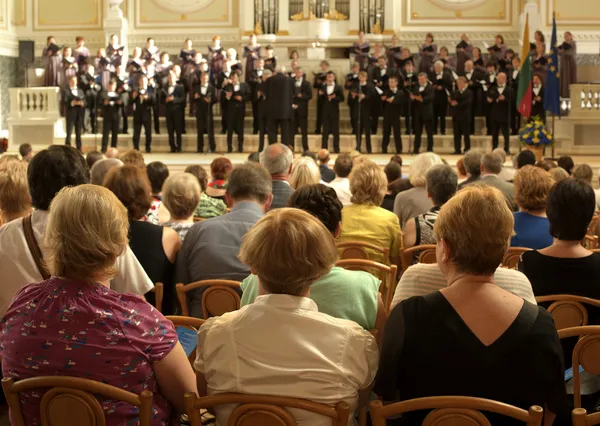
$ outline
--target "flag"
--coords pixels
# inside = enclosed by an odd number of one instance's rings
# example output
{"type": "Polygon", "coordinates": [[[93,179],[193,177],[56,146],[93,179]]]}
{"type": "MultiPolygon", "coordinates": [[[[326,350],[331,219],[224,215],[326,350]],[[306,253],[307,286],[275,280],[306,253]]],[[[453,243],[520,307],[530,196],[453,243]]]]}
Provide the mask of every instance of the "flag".
{"type": "Polygon", "coordinates": [[[527,119],[530,117],[532,109],[532,87],[531,62],[529,51],[530,47],[529,26],[528,13],[526,17],[524,32],[522,40],[522,50],[521,54],[522,62],[519,74],[518,89],[516,106],[520,114],[527,119]]]}
{"type": "Polygon", "coordinates": [[[551,41],[551,51],[548,60],[548,67],[546,79],[546,85],[544,93],[544,109],[551,112],[551,113],[560,117],[560,75],[558,65],[558,57],[557,32],[555,14],[553,14],[553,27],[551,41]]]}

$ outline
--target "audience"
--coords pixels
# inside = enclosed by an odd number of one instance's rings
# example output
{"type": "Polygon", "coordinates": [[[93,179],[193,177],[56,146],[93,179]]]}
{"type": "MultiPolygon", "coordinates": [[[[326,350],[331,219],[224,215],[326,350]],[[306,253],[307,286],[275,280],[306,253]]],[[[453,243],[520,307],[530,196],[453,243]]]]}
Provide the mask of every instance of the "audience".
{"type": "MultiPolygon", "coordinates": [[[[132,165],[145,170],[146,168],[145,160],[143,154],[138,150],[132,149],[125,152],[118,157],[125,165],[132,165]]],[[[109,158],[114,158],[109,156],[107,150],[106,157],[109,158]]]]}
{"type": "Polygon", "coordinates": [[[318,153],[318,159],[319,167],[321,178],[325,183],[330,183],[336,176],[335,172],[329,168],[328,164],[330,160],[330,152],[326,149],[321,149],[318,153]]]}
{"type": "Polygon", "coordinates": [[[164,183],[169,176],[169,171],[167,166],[161,162],[158,161],[147,164],[146,171],[151,186],[152,202],[150,207],[145,216],[145,221],[155,224],[163,223],[169,220],[168,213],[162,206],[162,190],[164,183]]]}
{"type": "Polygon", "coordinates": [[[32,159],[34,155],[33,150],[31,144],[27,143],[19,145],[19,154],[21,158],[21,160],[27,163],[29,163],[32,159]]]}
{"type": "Polygon", "coordinates": [[[570,175],[572,175],[573,171],[575,165],[573,160],[572,157],[568,156],[562,156],[557,160],[557,165],[562,168],[570,175]]]}
{"type": "Polygon", "coordinates": [[[289,199],[294,190],[290,185],[288,181],[290,173],[292,172],[293,154],[289,147],[279,143],[275,143],[267,146],[260,154],[260,162],[266,169],[271,176],[272,184],[272,202],[270,208],[275,209],[285,207],[289,199]]]}
{"type": "Polygon", "coordinates": [[[515,186],[511,183],[504,180],[500,179],[499,175],[502,170],[502,159],[500,155],[493,152],[483,155],[481,159],[481,178],[474,184],[484,184],[488,186],[494,187],[500,190],[504,196],[511,211],[517,211],[517,207],[514,199],[515,193],[515,186]]]}
{"type": "Polygon", "coordinates": [[[352,196],[351,200],[352,204],[343,208],[342,213],[342,223],[339,241],[354,241],[363,242],[390,249],[389,259],[384,258],[383,254],[366,248],[371,260],[386,264],[399,264],[399,256],[402,245],[402,235],[398,219],[396,215],[380,207],[387,190],[387,181],[384,173],[378,165],[368,159],[358,166],[354,167],[349,177],[352,196]]]}
{"type": "Polygon", "coordinates": [[[88,166],[89,169],[91,170],[94,165],[94,164],[103,159],[104,159],[104,155],[102,152],[96,151],[92,151],[86,154],[86,162],[88,166]]]}
{"type": "Polygon", "coordinates": [[[542,169],[531,165],[523,166],[516,174],[515,179],[515,200],[519,209],[514,215],[514,234],[511,239],[510,245],[514,247],[522,247],[534,249],[542,249],[552,244],[553,240],[549,230],[549,224],[546,214],[546,200],[553,183],[549,173],[542,169]]]}
{"type": "Polygon", "coordinates": [[[416,156],[412,162],[409,169],[409,179],[413,188],[407,190],[399,193],[396,197],[394,205],[394,213],[398,216],[401,228],[406,225],[407,221],[430,210],[432,205],[425,188],[426,180],[426,174],[431,167],[438,164],[442,164],[442,160],[437,154],[431,153],[424,153],[416,156]]]}
{"type": "Polygon", "coordinates": [[[353,169],[353,162],[351,156],[347,154],[339,154],[335,161],[333,170],[334,170],[336,177],[328,185],[334,189],[340,202],[341,202],[343,206],[347,206],[351,204],[351,200],[350,183],[348,177],[353,169]]]}
{"type": "Polygon", "coordinates": [[[209,196],[220,200],[225,201],[225,195],[227,187],[227,180],[233,168],[231,161],[225,157],[220,157],[213,160],[210,165],[211,179],[207,186],[206,193],[209,196]]]}
{"type": "Polygon", "coordinates": [[[208,175],[205,169],[199,165],[192,165],[185,168],[185,173],[189,173],[196,177],[200,185],[201,192],[200,201],[194,212],[194,216],[204,219],[220,216],[226,213],[227,207],[224,201],[210,197],[205,192],[208,186],[208,175]]]}
{"type": "Polygon", "coordinates": [[[387,187],[387,191],[384,197],[381,207],[389,211],[393,212],[394,204],[397,193],[394,189],[392,183],[402,178],[402,168],[396,161],[391,161],[385,166],[384,171],[388,183],[387,187]]]}
{"type": "MultiPolygon", "coordinates": [[[[197,281],[209,279],[227,279],[241,281],[250,274],[249,268],[238,260],[242,240],[247,233],[270,207],[273,198],[271,180],[267,171],[261,166],[254,163],[247,163],[234,168],[230,176],[226,196],[228,205],[232,206],[231,212],[223,216],[213,218],[197,223],[189,230],[178,257],[175,277],[177,283],[188,284],[197,281]]],[[[190,314],[195,317],[202,317],[202,290],[194,290],[188,293],[188,302],[190,314]]]]}
{"type": "Polygon", "coordinates": [[[116,167],[120,167],[123,166],[123,162],[116,158],[108,158],[97,161],[91,169],[90,173],[91,177],[90,179],[90,183],[95,185],[102,186],[105,178],[109,171],[116,167]]]}
{"type": "Polygon", "coordinates": [[[467,173],[467,179],[460,183],[458,187],[460,189],[472,183],[480,180],[481,172],[481,162],[483,155],[482,151],[474,149],[466,153],[463,158],[463,162],[465,169],[467,173]]]}
{"type": "Polygon", "coordinates": [[[294,160],[291,174],[289,178],[289,183],[292,188],[296,190],[304,186],[320,183],[321,179],[321,173],[317,164],[311,157],[303,156],[294,160]]]}
{"type": "Polygon", "coordinates": [[[119,152],[117,148],[115,147],[108,147],[105,153],[105,157],[108,158],[118,158],[119,156],[119,152]]]}
{"type": "MultiPolygon", "coordinates": [[[[48,208],[55,195],[64,187],[89,183],[89,171],[84,158],[74,147],[59,145],[52,145],[47,149],[41,151],[35,155],[28,167],[28,183],[32,204],[35,209],[31,215],[31,227],[27,226],[27,230],[32,230],[33,240],[42,254],[38,265],[32,251],[37,251],[36,247],[29,248],[26,237],[24,225],[27,223],[22,219],[14,220],[0,228],[0,294],[0,317],[4,313],[14,295],[23,287],[28,284],[42,281],[49,273],[43,265],[47,254],[44,238],[48,216],[48,208]]],[[[145,294],[154,286],[131,250],[127,248],[117,260],[118,274],[112,279],[110,288],[120,293],[145,294]]]]}
{"type": "Polygon", "coordinates": [[[436,244],[435,236],[433,230],[436,219],[437,220],[440,208],[457,192],[457,176],[451,167],[445,164],[440,164],[430,168],[426,175],[426,188],[427,194],[431,201],[433,206],[430,211],[416,217],[408,221],[404,230],[404,248],[409,248],[415,246],[426,244],[436,244]]]}
{"type": "MultiPolygon", "coordinates": [[[[196,386],[192,370],[172,324],[144,300],[132,294],[120,294],[110,289],[110,281],[118,274],[117,259],[127,248],[128,219],[126,210],[116,197],[104,188],[92,184],[61,189],[52,202],[44,241],[46,264],[53,278],[26,286],[19,290],[2,319],[0,336],[3,376],[18,380],[41,376],[73,376],[94,380],[138,394],[145,390],[153,392],[153,423],[172,424],[184,410],[184,392],[196,392],[196,386]]],[[[139,412],[131,405],[97,395],[109,425],[139,423],[139,412]]],[[[40,424],[40,406],[44,392],[21,392],[20,403],[26,424],[40,424]]],[[[47,157],[43,150],[39,155],[47,157]]]]}
{"type": "MultiPolygon", "coordinates": [[[[316,303],[319,311],[337,318],[352,320],[368,331],[373,329],[385,320],[385,309],[378,293],[381,281],[367,272],[347,270],[339,267],[333,267],[330,271],[311,286],[310,298],[316,303]]],[[[335,239],[339,236],[342,213],[342,206],[333,189],[321,184],[314,184],[305,186],[295,191],[289,201],[288,207],[304,210],[320,220],[335,239]]],[[[242,306],[252,303],[258,296],[259,284],[257,275],[251,275],[242,282],[242,306]]]]}
{"type": "MultiPolygon", "coordinates": [[[[385,401],[403,401],[419,397],[446,395],[457,395],[487,398],[511,404],[527,410],[533,405],[544,407],[549,425],[555,414],[568,417],[568,411],[561,346],[551,315],[543,309],[505,290],[495,283],[494,274],[508,248],[508,242],[513,230],[513,217],[498,189],[482,186],[470,186],[460,191],[441,208],[434,230],[438,242],[437,259],[439,267],[447,279],[447,287],[430,294],[403,300],[391,312],[384,334],[379,369],[373,390],[385,401]]],[[[426,413],[419,411],[403,415],[398,424],[421,424],[426,413]]],[[[490,424],[510,424],[503,418],[487,412],[490,424]]]]}
{"type": "Polygon", "coordinates": [[[260,163],[260,154],[257,152],[252,152],[252,153],[248,155],[247,162],[258,163],[260,163]]]}
{"type": "MultiPolygon", "coordinates": [[[[312,285],[330,271],[338,256],[334,239],[322,223],[307,212],[287,208],[272,211],[260,220],[244,238],[239,257],[258,276],[260,296],[254,302],[234,312],[208,319],[198,333],[197,357],[194,366],[198,376],[198,393],[212,395],[227,392],[274,395],[307,399],[330,405],[345,401],[351,414],[367,402],[379,359],[376,341],[371,334],[352,321],[336,318],[319,312],[316,303],[309,298],[312,285]]],[[[298,424],[315,426],[330,425],[332,419],[297,409],[289,409],[298,424]]],[[[227,424],[234,406],[218,406],[216,410],[217,422],[222,425],[227,424]]]]}
{"type": "Polygon", "coordinates": [[[587,164],[583,163],[576,166],[573,171],[572,176],[578,180],[586,183],[591,186],[593,177],[593,171],[591,167],[587,164]]]}
{"type": "MultiPolygon", "coordinates": [[[[127,209],[129,220],[129,245],[150,279],[154,283],[161,282],[164,286],[163,312],[170,313],[173,307],[173,274],[175,261],[181,245],[178,234],[174,230],[151,223],[144,220],[146,213],[152,203],[151,186],[145,171],[132,165],[126,165],[111,170],[105,179],[104,186],[112,191],[127,209]]],[[[147,295],[152,301],[154,295],[147,295]]]]}
{"type": "Polygon", "coordinates": [[[498,177],[502,180],[507,181],[512,181],[514,178],[515,170],[510,168],[504,167],[506,161],[507,155],[503,148],[495,148],[492,152],[499,155],[501,158],[502,170],[498,173],[498,177]]]}
{"type": "Polygon", "coordinates": [[[553,161],[547,160],[541,160],[536,162],[535,167],[539,167],[548,172],[554,168],[555,168],[559,167],[553,161]]]}
{"type": "Polygon", "coordinates": [[[460,184],[465,181],[467,180],[467,172],[464,165],[464,157],[462,157],[457,160],[456,166],[458,178],[458,184],[460,184]]]}
{"type": "Polygon", "coordinates": [[[569,174],[561,167],[554,167],[556,168],[552,168],[549,172],[552,178],[555,182],[558,182],[563,180],[569,177],[569,174]]]}
{"type": "Polygon", "coordinates": [[[24,162],[9,162],[0,165],[0,213],[1,223],[7,223],[19,218],[31,215],[32,210],[32,202],[27,181],[27,175],[28,163],[24,162]]]}
{"type": "Polygon", "coordinates": [[[163,203],[170,215],[170,220],[162,224],[171,228],[177,232],[183,242],[189,230],[194,224],[194,213],[200,202],[201,194],[200,185],[196,177],[188,173],[182,173],[169,177],[165,182],[163,188],[163,203]]]}
{"type": "Polygon", "coordinates": [[[522,150],[515,158],[514,156],[514,161],[515,169],[518,170],[523,167],[528,165],[532,165],[532,166],[536,164],[536,159],[535,155],[532,151],[528,150],[522,150]]]}
{"type": "Polygon", "coordinates": [[[9,154],[3,154],[0,158],[0,165],[1,165],[12,162],[17,162],[21,161],[18,156],[9,154]]]}

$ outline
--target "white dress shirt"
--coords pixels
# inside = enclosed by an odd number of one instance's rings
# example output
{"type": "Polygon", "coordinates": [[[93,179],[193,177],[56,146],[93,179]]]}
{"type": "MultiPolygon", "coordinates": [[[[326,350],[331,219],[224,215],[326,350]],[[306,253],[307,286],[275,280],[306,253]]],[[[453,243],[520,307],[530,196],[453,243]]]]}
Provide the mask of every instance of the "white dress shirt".
{"type": "MultiPolygon", "coordinates": [[[[26,242],[21,218],[5,224],[0,229],[0,317],[3,316],[15,294],[23,287],[29,284],[39,282],[43,280],[26,242]]],[[[125,253],[117,259],[117,266],[119,273],[111,282],[111,289],[121,293],[145,294],[153,288],[153,284],[145,272],[128,245],[125,253]]],[[[35,237],[43,254],[45,250],[44,237],[49,212],[38,210],[33,212],[32,219],[32,225],[35,237]]]]}
{"type": "Polygon", "coordinates": [[[202,85],[201,88],[201,93],[204,97],[206,95],[207,91],[208,85],[202,85]]]}
{"type": "Polygon", "coordinates": [[[498,92],[501,96],[505,90],[505,86],[503,85],[499,85],[498,88],[498,92]]]}
{"type": "Polygon", "coordinates": [[[235,84],[233,87],[233,91],[235,92],[239,91],[240,87],[240,85],[239,84],[235,84]]]}
{"type": "Polygon", "coordinates": [[[351,199],[351,195],[349,179],[346,178],[337,177],[327,185],[334,189],[340,202],[345,206],[352,204],[351,199]]]}
{"type": "MultiPolygon", "coordinates": [[[[358,391],[370,385],[375,376],[379,360],[376,341],[371,334],[352,321],[335,318],[318,312],[316,303],[309,298],[278,294],[270,294],[257,297],[254,303],[243,307],[237,311],[208,319],[200,329],[198,335],[197,357],[194,366],[195,370],[205,375],[209,395],[230,392],[281,396],[307,399],[332,406],[341,400],[349,404],[351,414],[357,409],[358,391]]],[[[331,419],[320,415],[290,408],[297,421],[297,426],[331,426],[331,419]]],[[[218,424],[224,426],[235,406],[219,406],[216,410],[218,424]]],[[[354,424],[350,417],[348,424],[354,424]]]]}
{"type": "Polygon", "coordinates": [[[327,95],[329,95],[333,94],[335,87],[335,85],[333,84],[329,85],[329,83],[326,87],[326,91],[327,95]]]}

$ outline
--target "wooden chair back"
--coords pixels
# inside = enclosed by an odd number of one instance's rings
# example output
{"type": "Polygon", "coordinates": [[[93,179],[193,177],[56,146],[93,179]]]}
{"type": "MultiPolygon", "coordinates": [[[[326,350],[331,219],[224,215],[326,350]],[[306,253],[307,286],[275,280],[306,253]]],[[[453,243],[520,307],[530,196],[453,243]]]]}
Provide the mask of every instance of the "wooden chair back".
{"type": "Polygon", "coordinates": [[[600,326],[580,326],[559,330],[558,334],[561,339],[572,337],[581,337],[575,346],[572,357],[573,384],[574,396],[574,408],[581,408],[581,374],[579,370],[580,365],[587,372],[594,375],[600,375],[600,326]]]}
{"type": "Polygon", "coordinates": [[[510,247],[504,256],[501,265],[502,267],[510,269],[516,269],[518,263],[522,254],[527,251],[530,251],[531,249],[523,247],[510,247]]]}
{"type": "MultiPolygon", "coordinates": [[[[205,320],[193,317],[185,316],[166,316],[165,318],[173,323],[175,327],[183,327],[197,332],[202,325],[205,321],[205,320]]],[[[196,350],[195,348],[188,357],[188,359],[193,366],[196,357],[196,350]]]]}
{"type": "Polygon", "coordinates": [[[582,244],[586,249],[590,250],[598,248],[598,236],[594,235],[585,235],[583,241],[582,239],[582,244]]]}
{"type": "Polygon", "coordinates": [[[186,413],[192,426],[202,426],[199,409],[210,409],[220,405],[231,404],[238,404],[230,416],[227,426],[296,426],[297,422],[292,414],[288,409],[299,409],[331,418],[332,426],[347,426],[350,413],[348,405],[344,402],[339,402],[334,406],[325,405],[307,400],[288,397],[255,395],[227,393],[198,398],[195,393],[187,392],[185,396],[186,413]]]}
{"type": "Polygon", "coordinates": [[[431,264],[436,263],[436,244],[429,244],[427,245],[422,245],[416,246],[401,250],[401,262],[402,270],[405,271],[411,266],[415,263],[414,260],[415,253],[420,253],[418,258],[418,262],[421,263],[431,264]]]}
{"type": "Polygon", "coordinates": [[[205,220],[205,218],[197,216],[194,216],[193,218],[193,222],[195,223],[200,222],[205,220]]]}
{"type": "Polygon", "coordinates": [[[599,217],[598,214],[594,214],[594,215],[588,227],[587,234],[587,235],[592,236],[596,235],[596,228],[598,221],[599,217]]]}
{"type": "Polygon", "coordinates": [[[2,385],[13,419],[13,426],[25,426],[19,394],[30,390],[48,389],[43,395],[40,406],[40,416],[41,424],[45,426],[69,426],[73,425],[84,426],[102,426],[106,424],[105,414],[101,405],[94,395],[100,395],[112,400],[121,401],[139,408],[139,426],[151,426],[152,417],[153,393],[147,390],[138,395],[110,385],[82,378],[61,376],[40,376],[16,381],[9,377],[2,378],[2,385]]]}
{"type": "Polygon", "coordinates": [[[591,426],[600,424],[600,413],[598,412],[588,415],[586,410],[582,408],[575,408],[572,412],[572,426],[591,426]]]}
{"type": "Polygon", "coordinates": [[[162,313],[162,307],[164,295],[164,287],[163,283],[157,282],[151,290],[151,291],[155,293],[155,307],[158,311],[162,313]]]}
{"type": "Polygon", "coordinates": [[[538,304],[545,303],[551,303],[547,310],[551,313],[557,330],[588,325],[588,312],[584,305],[588,305],[600,307],[600,300],[574,295],[562,294],[564,295],[552,295],[535,297],[538,304]]]}
{"type": "Polygon", "coordinates": [[[388,266],[377,262],[361,259],[345,259],[336,261],[336,266],[350,270],[359,270],[368,272],[374,275],[376,271],[381,282],[379,292],[383,295],[383,299],[386,311],[389,311],[396,285],[397,273],[397,266],[395,265],[388,266]]]}
{"type": "Polygon", "coordinates": [[[181,283],[176,285],[176,290],[179,302],[180,302],[183,316],[190,316],[189,311],[186,293],[194,289],[206,288],[202,295],[202,303],[203,317],[208,318],[212,316],[219,316],[227,312],[235,311],[240,308],[241,299],[236,289],[241,291],[241,283],[237,281],[227,280],[204,280],[185,285],[181,283]]]}
{"type": "Polygon", "coordinates": [[[533,406],[527,411],[511,405],[496,401],[480,398],[461,396],[438,396],[420,398],[394,403],[386,406],[380,401],[372,401],[370,405],[371,417],[373,426],[386,426],[386,419],[395,416],[412,411],[423,410],[433,410],[426,417],[422,424],[424,426],[444,426],[448,425],[457,426],[490,426],[490,422],[480,411],[484,411],[498,414],[515,419],[524,423],[528,426],[537,426],[541,425],[544,410],[538,406],[533,406]]]}
{"type": "Polygon", "coordinates": [[[358,259],[371,260],[367,250],[368,249],[382,254],[383,259],[389,260],[389,255],[390,249],[368,243],[357,241],[346,241],[337,243],[337,247],[340,253],[340,259],[358,259]]]}

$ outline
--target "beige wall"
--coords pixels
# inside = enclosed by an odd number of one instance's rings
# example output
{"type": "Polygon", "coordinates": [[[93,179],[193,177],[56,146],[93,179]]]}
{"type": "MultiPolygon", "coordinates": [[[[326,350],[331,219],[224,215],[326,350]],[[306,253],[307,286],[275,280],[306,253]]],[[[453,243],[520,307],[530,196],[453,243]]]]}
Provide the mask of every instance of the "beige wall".
{"type": "Polygon", "coordinates": [[[12,15],[11,17],[12,25],[18,26],[22,26],[26,24],[26,13],[27,7],[26,9],[27,4],[26,0],[12,0],[12,15]]]}
{"type": "Polygon", "coordinates": [[[407,0],[405,13],[411,16],[404,16],[409,21],[417,23],[423,20],[430,21],[435,20],[444,25],[460,23],[464,21],[477,21],[478,24],[490,21],[503,21],[511,18],[512,2],[509,0],[488,0],[479,5],[462,9],[449,7],[445,7],[438,2],[430,0],[407,0]]]}
{"type": "MultiPolygon", "coordinates": [[[[237,26],[237,13],[238,6],[237,1],[225,0],[214,0],[202,9],[193,13],[181,14],[160,6],[160,2],[153,0],[135,0],[135,26],[140,27],[154,25],[161,26],[166,24],[171,26],[181,24],[185,25],[202,23],[209,26],[213,25],[222,26],[220,25],[237,26]]],[[[131,13],[128,14],[131,20],[131,13]]]]}

